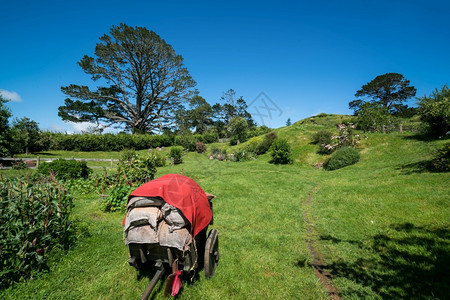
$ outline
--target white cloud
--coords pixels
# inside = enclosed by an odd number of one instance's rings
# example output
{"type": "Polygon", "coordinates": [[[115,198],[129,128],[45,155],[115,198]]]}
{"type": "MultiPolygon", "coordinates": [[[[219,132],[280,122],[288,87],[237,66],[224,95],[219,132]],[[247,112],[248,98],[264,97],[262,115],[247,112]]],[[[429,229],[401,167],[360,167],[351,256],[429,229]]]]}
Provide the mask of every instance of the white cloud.
{"type": "Polygon", "coordinates": [[[13,91],[4,90],[0,89],[0,93],[3,98],[9,100],[13,102],[22,102],[22,99],[18,93],[13,91]]]}

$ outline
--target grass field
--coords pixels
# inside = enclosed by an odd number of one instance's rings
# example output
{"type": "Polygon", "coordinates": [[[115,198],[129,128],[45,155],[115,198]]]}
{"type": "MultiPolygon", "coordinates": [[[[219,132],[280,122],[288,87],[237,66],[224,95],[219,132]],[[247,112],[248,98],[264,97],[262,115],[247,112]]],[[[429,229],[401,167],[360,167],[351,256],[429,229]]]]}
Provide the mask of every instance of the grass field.
{"type": "MultiPolygon", "coordinates": [[[[326,299],[328,295],[314,273],[311,265],[313,260],[307,241],[312,238],[316,249],[322,258],[326,269],[334,276],[331,282],[339,291],[339,295],[344,299],[446,299],[450,293],[448,285],[450,281],[449,268],[450,242],[449,173],[431,173],[424,164],[443,141],[423,141],[411,133],[371,134],[361,144],[361,162],[339,170],[326,172],[312,167],[317,161],[324,161],[326,157],[317,154],[317,146],[310,143],[311,133],[320,129],[334,130],[333,124],[345,116],[330,116],[325,118],[308,119],[278,130],[279,136],[287,138],[294,147],[295,164],[290,166],[270,165],[266,154],[253,161],[238,163],[209,160],[206,154],[188,153],[181,165],[159,168],[156,177],[171,173],[181,173],[194,179],[207,191],[218,196],[214,201],[214,226],[219,232],[221,258],[214,277],[206,281],[202,271],[193,283],[185,282],[179,299],[326,299]],[[311,219],[314,230],[308,233],[305,216],[311,219]],[[309,196],[311,200],[310,205],[305,204],[309,196]]],[[[94,194],[76,195],[73,218],[90,233],[83,233],[71,250],[50,263],[50,270],[39,277],[16,285],[0,293],[1,299],[138,299],[150,280],[148,276],[142,276],[127,264],[128,254],[122,238],[122,213],[101,213],[99,196],[94,194]]],[[[163,286],[160,282],[151,296],[155,299],[162,299],[163,286]]],[[[107,157],[118,154],[105,153],[107,157]]]]}

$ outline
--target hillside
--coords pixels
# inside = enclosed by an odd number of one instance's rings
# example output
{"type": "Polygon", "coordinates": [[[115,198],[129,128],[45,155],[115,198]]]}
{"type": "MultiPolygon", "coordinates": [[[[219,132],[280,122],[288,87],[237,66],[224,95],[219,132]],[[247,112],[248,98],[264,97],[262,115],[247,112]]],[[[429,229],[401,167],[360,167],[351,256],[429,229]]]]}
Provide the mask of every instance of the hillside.
{"type": "MultiPolygon", "coordinates": [[[[293,299],[324,299],[335,291],[342,299],[421,298],[445,299],[449,295],[450,236],[449,173],[434,173],[426,168],[426,163],[444,140],[423,141],[414,133],[372,133],[363,138],[359,147],[361,159],[357,164],[334,171],[325,171],[312,167],[318,162],[324,161],[327,157],[317,153],[318,146],[311,143],[311,134],[322,129],[335,130],[335,124],[352,117],[337,115],[328,115],[308,118],[276,130],[278,135],[288,139],[294,148],[295,164],[285,166],[268,164],[269,154],[263,155],[252,161],[238,163],[208,159],[208,154],[187,153],[182,164],[159,168],[156,176],[172,173],[181,173],[194,179],[207,191],[218,196],[214,201],[214,226],[219,232],[221,258],[215,276],[205,281],[202,271],[192,284],[185,282],[179,299],[293,299]],[[320,277],[320,272],[333,279],[320,277]]],[[[0,293],[2,299],[28,298],[67,299],[87,298],[132,299],[138,298],[148,283],[148,277],[138,275],[135,270],[125,264],[129,255],[122,241],[121,213],[108,214],[100,211],[97,194],[75,194],[75,218],[81,221],[90,234],[81,236],[75,247],[51,265],[49,272],[0,293]]],[[[153,294],[154,299],[162,299],[163,284],[158,284],[153,294]]]]}

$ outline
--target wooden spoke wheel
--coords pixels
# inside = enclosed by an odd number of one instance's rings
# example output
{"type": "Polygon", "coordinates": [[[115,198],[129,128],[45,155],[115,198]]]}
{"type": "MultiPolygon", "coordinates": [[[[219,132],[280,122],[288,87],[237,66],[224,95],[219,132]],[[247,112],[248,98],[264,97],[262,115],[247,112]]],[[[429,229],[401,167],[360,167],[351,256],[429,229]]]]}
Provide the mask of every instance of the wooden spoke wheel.
{"type": "Polygon", "coordinates": [[[215,269],[218,264],[219,256],[219,251],[218,247],[219,245],[218,236],[218,232],[216,229],[212,229],[209,234],[205,244],[204,264],[205,276],[207,278],[213,277],[212,276],[214,275],[215,269]]]}

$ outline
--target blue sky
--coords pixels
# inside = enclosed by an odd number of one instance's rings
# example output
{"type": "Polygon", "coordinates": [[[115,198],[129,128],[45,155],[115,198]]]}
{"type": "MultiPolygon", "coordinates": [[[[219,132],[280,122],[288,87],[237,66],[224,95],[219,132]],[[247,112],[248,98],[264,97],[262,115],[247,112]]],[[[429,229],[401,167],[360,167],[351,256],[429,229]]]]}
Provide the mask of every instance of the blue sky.
{"type": "Polygon", "coordinates": [[[2,1],[0,5],[0,90],[14,100],[8,104],[15,117],[28,117],[38,122],[42,130],[76,131],[84,126],[64,123],[57,115],[57,108],[64,103],[65,96],[59,88],[70,84],[93,84],[77,63],[85,54],[92,55],[99,37],[108,32],[112,25],[123,23],[133,26],[142,26],[154,31],[171,44],[177,53],[182,55],[201,95],[211,104],[219,102],[223,92],[232,88],[250,104],[250,112],[264,112],[263,101],[274,109],[271,115],[263,118],[255,117],[256,121],[274,128],[284,126],[289,117],[293,122],[322,112],[349,114],[348,105],[359,88],[379,75],[391,72],[402,73],[417,89],[417,96],[428,94],[450,81],[450,17],[450,1],[229,1],[146,1],[142,0],[114,1],[2,1]],[[257,97],[262,91],[269,99],[257,97]]]}

